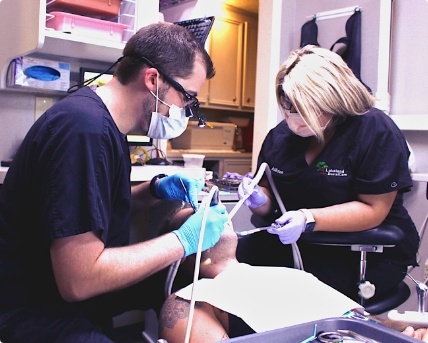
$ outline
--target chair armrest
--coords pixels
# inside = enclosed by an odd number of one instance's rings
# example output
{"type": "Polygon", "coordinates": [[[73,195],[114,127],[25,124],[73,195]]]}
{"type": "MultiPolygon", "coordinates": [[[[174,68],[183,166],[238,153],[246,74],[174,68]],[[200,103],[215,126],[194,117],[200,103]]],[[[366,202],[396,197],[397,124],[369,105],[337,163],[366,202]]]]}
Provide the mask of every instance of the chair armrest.
{"type": "Polygon", "coordinates": [[[383,224],[379,226],[365,231],[353,232],[327,232],[323,231],[303,232],[298,242],[302,242],[316,244],[339,245],[351,245],[355,244],[364,245],[374,245],[393,246],[399,243],[405,236],[401,229],[394,225],[387,224],[383,224]]]}

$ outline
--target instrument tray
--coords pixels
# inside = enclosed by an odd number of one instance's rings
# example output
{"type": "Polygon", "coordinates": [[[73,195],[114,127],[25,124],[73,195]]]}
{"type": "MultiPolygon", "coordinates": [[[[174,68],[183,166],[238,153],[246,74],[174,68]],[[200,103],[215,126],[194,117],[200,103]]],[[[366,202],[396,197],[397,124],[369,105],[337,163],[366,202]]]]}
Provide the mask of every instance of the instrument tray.
{"type": "MultiPolygon", "coordinates": [[[[224,342],[238,342],[253,343],[258,342],[281,343],[298,343],[303,341],[313,335],[315,324],[317,332],[324,331],[334,331],[339,329],[346,330],[350,330],[369,338],[382,342],[394,343],[413,342],[419,342],[421,341],[409,337],[399,332],[372,321],[368,321],[349,318],[331,318],[322,320],[310,322],[275,330],[233,338],[224,342]]],[[[319,342],[317,339],[312,342],[319,342]]]]}

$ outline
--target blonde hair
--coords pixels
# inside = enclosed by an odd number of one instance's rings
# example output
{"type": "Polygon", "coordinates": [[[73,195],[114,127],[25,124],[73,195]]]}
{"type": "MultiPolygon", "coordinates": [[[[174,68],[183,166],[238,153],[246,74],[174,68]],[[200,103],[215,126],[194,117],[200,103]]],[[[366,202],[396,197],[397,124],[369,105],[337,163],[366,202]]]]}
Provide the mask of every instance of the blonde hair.
{"type": "Polygon", "coordinates": [[[285,97],[287,96],[295,108],[305,121],[313,130],[320,141],[324,141],[323,129],[320,115],[332,115],[332,125],[338,118],[365,114],[374,105],[375,99],[358,79],[339,55],[329,50],[312,45],[308,45],[302,48],[292,51],[288,58],[279,69],[276,79],[276,91],[277,101],[281,112],[285,115],[285,97]]]}

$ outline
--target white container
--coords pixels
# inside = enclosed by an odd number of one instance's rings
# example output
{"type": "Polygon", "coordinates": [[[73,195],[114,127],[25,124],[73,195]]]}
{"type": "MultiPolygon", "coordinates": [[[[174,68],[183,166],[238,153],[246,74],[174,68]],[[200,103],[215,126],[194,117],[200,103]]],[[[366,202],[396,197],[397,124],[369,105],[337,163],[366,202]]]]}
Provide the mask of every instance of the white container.
{"type": "Polygon", "coordinates": [[[184,163],[184,167],[187,168],[202,168],[203,163],[205,156],[206,155],[198,154],[183,154],[184,163]]]}

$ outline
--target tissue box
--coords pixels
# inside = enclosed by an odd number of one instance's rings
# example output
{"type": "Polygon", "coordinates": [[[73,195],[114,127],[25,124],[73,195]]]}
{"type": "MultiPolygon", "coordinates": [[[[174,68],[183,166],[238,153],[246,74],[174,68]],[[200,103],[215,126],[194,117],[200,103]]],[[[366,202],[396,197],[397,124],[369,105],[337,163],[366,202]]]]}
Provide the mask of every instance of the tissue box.
{"type": "Polygon", "coordinates": [[[70,86],[70,64],[65,62],[48,60],[26,56],[14,59],[10,65],[7,76],[7,87],[23,87],[62,91],[67,91],[70,86]]]}

